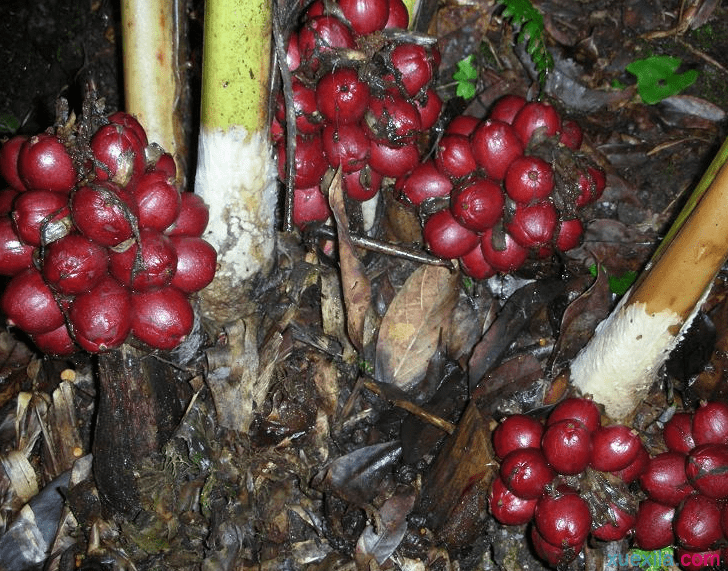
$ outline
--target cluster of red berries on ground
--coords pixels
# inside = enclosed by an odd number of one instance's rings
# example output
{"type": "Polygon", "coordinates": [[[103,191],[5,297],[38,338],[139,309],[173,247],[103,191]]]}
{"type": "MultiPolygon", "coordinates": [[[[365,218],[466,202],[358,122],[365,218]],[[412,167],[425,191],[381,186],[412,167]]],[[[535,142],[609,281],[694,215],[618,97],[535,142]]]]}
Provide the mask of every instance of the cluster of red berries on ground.
{"type": "Polygon", "coordinates": [[[676,413],[665,426],[663,433],[667,451],[651,457],[636,432],[623,424],[602,425],[599,408],[590,399],[570,398],[556,406],[544,424],[529,415],[517,414],[505,418],[493,432],[494,452],[500,460],[499,474],[492,483],[489,499],[491,514],[504,525],[521,525],[532,522],[530,536],[534,550],[542,559],[554,566],[574,559],[582,549],[589,535],[597,540],[612,541],[632,536],[635,546],[647,551],[659,550],[669,546],[677,546],[675,561],[702,561],[713,555],[727,557],[728,518],[728,405],[716,402],[704,404],[694,413],[676,413]],[[600,486],[623,491],[596,502],[584,482],[596,475],[600,486]],[[636,482],[647,497],[637,506],[626,486],[636,482]]]}
{"type": "MultiPolygon", "coordinates": [[[[426,212],[424,240],[432,253],[446,259],[459,258],[465,273],[479,279],[519,269],[531,253],[540,258],[578,246],[584,230],[577,211],[600,197],[606,184],[604,171],[581,152],[582,130],[574,120],[562,119],[553,106],[511,94],[497,102],[486,119],[460,115],[450,122],[430,157],[431,129],[437,122],[444,104],[433,87],[440,58],[436,45],[418,36],[416,41],[400,31],[408,26],[407,10],[400,0],[341,0],[337,3],[317,0],[303,14],[301,27],[289,38],[287,64],[293,73],[292,88],[296,132],[293,218],[297,227],[326,220],[331,213],[321,189],[328,171],[342,167],[344,192],[353,200],[371,200],[382,188],[393,188],[398,199],[424,212],[423,204],[449,199],[449,208],[426,212]],[[349,57],[353,49],[362,57],[349,57]]],[[[280,94],[273,129],[281,178],[286,179],[286,107],[280,94]]]]}
{"type": "Polygon", "coordinates": [[[9,187],[0,192],[0,274],[10,277],[0,300],[0,306],[8,323],[27,333],[42,352],[63,356],[81,349],[94,353],[120,346],[131,335],[153,349],[171,349],[178,345],[193,328],[194,313],[189,297],[212,281],[216,268],[216,250],[201,237],[209,219],[208,209],[200,197],[177,189],[175,160],[156,145],[148,145],[146,132],[133,116],[119,111],[100,121],[98,129],[84,140],[74,123],[29,137],[18,135],[6,141],[0,150],[0,173],[9,187]]]}

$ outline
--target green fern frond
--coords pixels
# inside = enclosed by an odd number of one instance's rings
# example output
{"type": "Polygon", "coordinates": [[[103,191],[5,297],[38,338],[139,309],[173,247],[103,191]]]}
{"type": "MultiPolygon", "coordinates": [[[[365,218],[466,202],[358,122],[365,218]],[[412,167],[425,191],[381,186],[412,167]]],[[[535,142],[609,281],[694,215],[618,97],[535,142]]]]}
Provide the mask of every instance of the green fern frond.
{"type": "Polygon", "coordinates": [[[531,4],[530,0],[499,0],[504,6],[503,17],[509,20],[518,31],[515,41],[525,43],[527,52],[531,57],[539,76],[539,81],[543,85],[547,72],[553,69],[554,64],[553,59],[545,44],[545,28],[542,14],[531,4]]]}

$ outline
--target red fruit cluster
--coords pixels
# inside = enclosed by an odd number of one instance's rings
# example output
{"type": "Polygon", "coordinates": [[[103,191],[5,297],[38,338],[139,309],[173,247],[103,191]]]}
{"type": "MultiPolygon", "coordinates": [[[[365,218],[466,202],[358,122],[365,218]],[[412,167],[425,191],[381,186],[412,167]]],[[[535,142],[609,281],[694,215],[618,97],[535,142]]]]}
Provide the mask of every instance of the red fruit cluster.
{"type": "Polygon", "coordinates": [[[728,557],[728,550],[725,546],[728,535],[728,440],[728,405],[721,402],[703,403],[693,414],[685,412],[676,413],[664,426],[663,435],[667,451],[651,458],[639,481],[648,498],[640,504],[635,529],[635,544],[645,550],[661,549],[674,544],[678,546],[679,561],[708,560],[708,556],[728,557]]]}
{"type": "Polygon", "coordinates": [[[549,103],[529,102],[517,95],[508,95],[498,101],[484,120],[466,116],[457,117],[449,125],[439,143],[435,156],[398,181],[396,187],[407,201],[418,207],[426,198],[450,196],[450,207],[429,217],[424,225],[424,237],[432,254],[448,259],[458,258],[465,273],[477,279],[487,278],[498,272],[513,272],[523,265],[530,254],[543,258],[556,251],[566,251],[577,246],[583,233],[583,226],[577,211],[598,199],[605,189],[605,172],[580,153],[583,132],[575,121],[563,119],[549,103]],[[555,168],[556,160],[570,164],[568,168],[555,168]]]}
{"type": "Polygon", "coordinates": [[[637,434],[625,425],[602,426],[600,411],[592,400],[580,398],[570,398],[561,402],[547,418],[545,425],[530,416],[518,414],[507,417],[493,432],[494,453],[501,459],[499,475],[493,482],[489,499],[491,512],[498,521],[507,525],[522,525],[533,521],[531,537],[536,554],[552,565],[573,560],[581,550],[589,534],[597,539],[607,541],[625,538],[635,525],[635,515],[614,504],[607,507],[610,522],[600,525],[593,521],[589,504],[568,482],[588,470],[610,473],[627,484],[635,481],[646,467],[649,456],[637,434]]]}
{"type": "MultiPolygon", "coordinates": [[[[328,204],[319,187],[328,169],[342,168],[344,192],[353,200],[363,201],[373,198],[378,192],[385,177],[398,178],[412,171],[420,161],[419,139],[437,122],[443,103],[432,87],[440,54],[430,42],[416,43],[381,32],[393,29],[407,29],[409,18],[403,0],[339,0],[335,3],[316,0],[302,16],[302,24],[289,39],[287,63],[293,74],[292,88],[296,130],[294,163],[295,167],[293,216],[295,225],[303,227],[312,222],[326,220],[330,214],[328,204]],[[354,58],[341,57],[358,47],[362,57],[354,58]]],[[[286,178],[286,107],[280,94],[272,130],[277,149],[280,177],[286,178]]]]}
{"type": "Polygon", "coordinates": [[[0,305],[9,325],[16,326],[28,334],[43,353],[69,355],[80,348],[90,352],[104,351],[121,345],[131,334],[151,348],[170,349],[178,345],[193,327],[193,310],[188,297],[211,282],[216,268],[216,250],[201,237],[209,218],[207,206],[196,194],[180,192],[175,183],[175,167],[171,155],[151,152],[144,129],[133,116],[120,112],[112,114],[84,145],[73,132],[44,133],[30,137],[14,136],[0,148],[0,173],[10,187],[0,191],[0,274],[11,277],[0,299],[0,305]]]}

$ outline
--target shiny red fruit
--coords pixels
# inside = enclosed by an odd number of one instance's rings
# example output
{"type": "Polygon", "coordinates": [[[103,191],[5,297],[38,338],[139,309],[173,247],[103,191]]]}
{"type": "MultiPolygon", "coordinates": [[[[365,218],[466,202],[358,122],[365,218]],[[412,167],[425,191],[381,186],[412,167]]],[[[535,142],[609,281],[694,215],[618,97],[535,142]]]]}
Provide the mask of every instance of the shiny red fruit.
{"type": "Polygon", "coordinates": [[[56,136],[45,133],[33,136],[23,143],[19,150],[17,167],[19,176],[25,188],[33,190],[45,190],[63,193],[68,193],[76,183],[77,177],[77,172],[72,159],[63,143],[56,136]]]}
{"type": "Polygon", "coordinates": [[[440,140],[437,147],[435,158],[435,163],[439,171],[449,177],[455,179],[471,175],[477,168],[477,164],[473,155],[469,139],[463,135],[445,135],[440,140]]]}
{"type": "Polygon", "coordinates": [[[522,414],[514,414],[505,418],[496,428],[493,432],[493,444],[495,455],[502,459],[508,454],[514,450],[524,448],[539,448],[544,429],[543,425],[536,419],[530,416],[522,414]]]}
{"type": "Polygon", "coordinates": [[[592,467],[601,471],[614,471],[623,469],[635,459],[642,444],[636,432],[626,425],[616,424],[598,428],[592,434],[592,447],[593,451],[592,462],[592,467]]]}
{"type": "Polygon", "coordinates": [[[115,123],[111,123],[102,127],[93,135],[90,145],[97,163],[95,170],[96,176],[98,181],[110,180],[122,187],[126,186],[135,176],[144,172],[146,164],[144,150],[145,146],[139,138],[134,130],[115,123]]]}
{"type": "Polygon", "coordinates": [[[131,129],[145,148],[148,144],[148,138],[145,130],[136,117],[123,111],[118,111],[109,115],[108,119],[110,123],[120,125],[127,129],[131,129]]]}
{"type": "Polygon", "coordinates": [[[374,197],[380,189],[383,177],[382,175],[372,169],[369,165],[365,165],[362,169],[352,172],[344,174],[342,178],[342,186],[348,197],[354,200],[361,201],[365,201],[374,197]]]}
{"type": "Polygon", "coordinates": [[[329,123],[324,128],[322,134],[322,140],[324,153],[330,165],[334,168],[341,166],[343,172],[349,173],[361,170],[367,163],[370,152],[370,141],[359,124],[347,124],[337,125],[329,123]]]}
{"type": "Polygon", "coordinates": [[[542,496],[548,484],[552,482],[556,475],[540,448],[529,447],[516,449],[509,453],[502,460],[499,473],[502,480],[511,492],[520,498],[529,499],[536,499],[542,496]]]}
{"type": "Polygon", "coordinates": [[[384,29],[389,17],[389,3],[385,0],[337,0],[343,14],[355,32],[360,35],[366,35],[384,29]]]}
{"type": "Polygon", "coordinates": [[[546,423],[547,426],[563,420],[577,420],[586,427],[587,430],[591,432],[601,426],[601,414],[598,407],[591,399],[575,397],[570,397],[558,403],[548,416],[546,423]]]}
{"type": "Polygon", "coordinates": [[[169,153],[166,152],[161,154],[154,165],[152,170],[160,172],[166,175],[170,179],[175,180],[177,173],[177,167],[173,156],[169,153]]]}
{"type": "Polygon", "coordinates": [[[206,228],[209,220],[209,208],[200,196],[191,192],[182,192],[180,198],[180,209],[179,214],[175,222],[164,231],[169,236],[190,236],[201,237],[206,228]]]}
{"type": "Polygon", "coordinates": [[[365,115],[364,120],[367,135],[376,142],[395,145],[410,144],[416,135],[420,133],[422,128],[420,114],[415,106],[397,92],[390,91],[381,97],[371,97],[370,106],[365,115]]]}
{"type": "Polygon", "coordinates": [[[191,305],[186,295],[173,287],[166,287],[152,291],[133,293],[132,298],[133,317],[132,322],[132,334],[142,342],[153,348],[163,350],[170,350],[179,345],[192,330],[194,319],[194,313],[191,305]]]}
{"type": "Polygon", "coordinates": [[[696,447],[688,454],[685,467],[685,471],[689,482],[702,494],[708,497],[718,499],[728,499],[728,445],[722,444],[703,444],[696,447]]]}
{"type": "MultiPolygon", "coordinates": [[[[294,182],[295,188],[305,188],[318,185],[328,166],[328,161],[324,155],[321,137],[319,133],[305,137],[301,136],[296,136],[296,147],[294,156],[296,171],[294,182]]],[[[286,180],[286,144],[284,139],[277,147],[279,176],[282,180],[286,180]]]]}
{"type": "Polygon", "coordinates": [[[510,491],[498,476],[493,481],[489,495],[489,504],[491,513],[496,520],[502,524],[507,525],[522,525],[527,523],[532,519],[537,501],[535,498],[530,500],[518,497],[510,491]]]}
{"type": "Polygon", "coordinates": [[[506,94],[496,101],[491,109],[489,116],[490,119],[512,124],[517,113],[526,105],[526,101],[524,97],[514,94],[506,94]]]}
{"type": "Polygon", "coordinates": [[[554,567],[563,566],[573,561],[583,548],[583,543],[571,547],[557,546],[546,541],[534,525],[531,529],[531,541],[537,556],[554,567]]]}
{"type": "Polygon", "coordinates": [[[515,241],[525,248],[530,248],[545,245],[551,242],[558,222],[558,213],[552,203],[545,201],[527,205],[518,204],[512,217],[505,227],[515,241]]]}
{"type": "Polygon", "coordinates": [[[41,352],[48,355],[63,356],[70,355],[79,350],[69,333],[65,323],[52,331],[31,336],[34,343],[41,352]]]}
{"type": "Polygon", "coordinates": [[[395,47],[391,54],[391,62],[394,68],[398,73],[397,77],[400,81],[405,91],[410,97],[414,97],[425,87],[429,84],[433,77],[433,72],[431,60],[425,48],[417,44],[409,43],[402,43],[395,47]]]}
{"type": "Polygon", "coordinates": [[[615,476],[619,478],[625,483],[629,484],[637,480],[647,469],[650,459],[649,453],[642,445],[635,459],[626,467],[620,470],[610,472],[615,476]]]}
{"type": "Polygon", "coordinates": [[[437,212],[428,218],[424,225],[423,235],[430,251],[439,258],[450,259],[457,258],[464,255],[477,246],[479,239],[477,234],[459,224],[448,209],[437,212]]]}
{"type": "Polygon", "coordinates": [[[320,54],[330,52],[336,48],[355,48],[354,36],[347,26],[337,18],[325,14],[308,18],[298,32],[299,37],[298,41],[301,61],[309,63],[314,70],[318,68],[320,54]]]}
{"type": "Polygon", "coordinates": [[[479,242],[471,251],[459,258],[460,265],[465,274],[475,279],[481,280],[489,278],[496,274],[496,272],[484,258],[479,242]]]}
{"type": "Polygon", "coordinates": [[[559,142],[574,151],[578,151],[580,149],[583,139],[583,133],[579,124],[573,120],[567,119],[562,121],[561,130],[559,137],[559,142]]]}
{"type": "Polygon", "coordinates": [[[541,444],[542,451],[546,459],[559,474],[568,475],[575,475],[584,471],[590,462],[591,456],[591,449],[590,432],[580,421],[566,419],[551,424],[545,428],[541,444]]]}
{"type": "Polygon", "coordinates": [[[673,529],[678,542],[682,547],[694,551],[701,551],[715,548],[717,543],[724,538],[721,528],[721,510],[717,500],[698,494],[688,497],[676,511],[673,522],[673,529]]]}
{"type": "Polygon", "coordinates": [[[676,506],[695,491],[693,487],[688,481],[685,469],[686,455],[679,452],[668,451],[651,458],[644,473],[640,476],[640,486],[651,499],[667,505],[676,506]]]}
{"type": "Polygon", "coordinates": [[[416,146],[411,144],[398,147],[394,147],[384,143],[380,143],[372,140],[370,148],[370,156],[369,163],[372,168],[384,176],[394,178],[398,178],[407,174],[416,168],[420,161],[419,151],[416,146]]]}
{"type": "Polygon", "coordinates": [[[445,130],[445,134],[457,134],[469,137],[480,124],[481,120],[476,117],[468,115],[458,115],[450,121],[445,130]]]}
{"type": "Polygon", "coordinates": [[[134,242],[122,252],[110,251],[109,266],[111,274],[123,285],[137,291],[144,291],[165,286],[170,283],[175,273],[178,261],[177,254],[170,238],[154,230],[144,228],[140,233],[140,245],[134,242]]]}
{"type": "Polygon", "coordinates": [[[496,224],[501,218],[505,201],[499,184],[489,179],[477,178],[468,181],[453,191],[451,201],[451,211],[455,219],[463,226],[475,232],[482,232],[496,224]]]}
{"type": "Polygon", "coordinates": [[[109,181],[94,183],[80,187],[73,193],[71,201],[71,214],[75,225],[82,234],[103,246],[115,246],[132,237],[133,231],[133,224],[136,219],[137,211],[136,203],[131,194],[109,181]]]}
{"type": "Polygon", "coordinates": [[[563,547],[572,547],[577,546],[584,542],[591,528],[591,517],[587,503],[576,493],[568,492],[554,496],[548,494],[544,495],[538,500],[534,515],[534,522],[537,529],[546,541],[553,545],[563,547]]]}
{"type": "Polygon", "coordinates": [[[33,190],[21,193],[14,201],[14,207],[11,214],[14,228],[18,236],[24,243],[34,246],[39,246],[48,238],[47,230],[50,223],[61,220],[69,215],[69,209],[67,205],[67,197],[60,193],[47,190],[33,190]]]}
{"type": "Polygon", "coordinates": [[[50,332],[64,324],[64,318],[51,290],[42,277],[39,271],[34,268],[29,268],[15,275],[6,286],[0,301],[0,305],[9,325],[15,325],[28,334],[38,334],[50,332]]]}
{"type": "Polygon", "coordinates": [[[524,145],[528,145],[535,133],[538,137],[550,137],[555,135],[561,131],[561,120],[559,115],[555,108],[548,103],[535,101],[526,103],[518,112],[515,116],[512,123],[514,128],[524,145]]]}
{"type": "Polygon", "coordinates": [[[635,545],[641,549],[648,551],[662,549],[673,544],[675,540],[673,529],[673,519],[675,512],[675,508],[652,500],[645,500],[640,503],[636,518],[634,539],[635,545]]]}
{"type": "Polygon", "coordinates": [[[169,238],[177,254],[177,262],[176,269],[170,285],[185,293],[192,293],[202,289],[212,282],[215,274],[217,263],[217,253],[213,246],[201,238],[193,237],[180,236],[169,238]]]}
{"type": "Polygon", "coordinates": [[[0,174],[8,185],[17,191],[22,191],[27,190],[19,175],[18,168],[18,158],[21,147],[27,141],[28,137],[23,135],[16,135],[4,143],[0,149],[0,174]]]}
{"type": "Polygon", "coordinates": [[[679,412],[674,414],[670,420],[665,425],[663,431],[663,438],[668,449],[677,452],[685,454],[689,453],[696,445],[692,432],[692,414],[685,412],[679,412]]]}
{"type": "Polygon", "coordinates": [[[597,167],[588,166],[585,171],[580,172],[577,179],[577,186],[580,193],[575,202],[576,206],[580,208],[594,202],[600,198],[605,188],[606,182],[606,176],[603,170],[597,167]]]}
{"type": "Polygon", "coordinates": [[[13,204],[15,199],[21,192],[9,187],[0,191],[0,215],[5,215],[11,213],[13,208],[13,204]]]}
{"type": "Polygon", "coordinates": [[[315,93],[316,106],[325,119],[337,125],[355,123],[361,120],[369,106],[370,96],[370,90],[367,83],[360,81],[356,69],[348,67],[340,67],[324,75],[318,82],[315,93]]]}
{"type": "Polygon", "coordinates": [[[132,194],[137,205],[138,228],[148,228],[160,231],[167,229],[178,217],[181,207],[181,198],[180,193],[173,180],[164,172],[155,170],[142,174],[133,185],[132,194]]]}
{"type": "Polygon", "coordinates": [[[22,242],[13,228],[13,224],[9,216],[3,216],[0,220],[0,275],[12,276],[23,270],[31,267],[33,263],[33,246],[26,244],[22,242]]]}
{"type": "Polygon", "coordinates": [[[132,309],[130,291],[110,276],[105,276],[90,292],[79,295],[75,298],[69,310],[69,320],[73,329],[73,335],[77,343],[85,350],[91,352],[102,352],[120,346],[126,339],[130,331],[132,309]]]}
{"type": "Polygon", "coordinates": [[[323,222],[331,216],[331,211],[328,203],[318,186],[307,188],[294,188],[293,221],[297,227],[302,229],[312,222],[323,222]]]}
{"type": "Polygon", "coordinates": [[[425,199],[436,197],[443,197],[448,196],[453,187],[452,183],[448,177],[440,172],[436,167],[434,161],[430,159],[420,164],[410,173],[406,177],[398,179],[395,187],[400,193],[403,199],[415,206],[419,206],[425,199]]]}
{"type": "MultiPolygon", "coordinates": [[[[292,82],[293,104],[297,134],[308,135],[318,132],[323,126],[323,120],[317,106],[316,92],[294,77],[292,82]]],[[[277,97],[275,117],[281,124],[285,124],[287,120],[286,107],[282,93],[277,97]]]]}
{"type": "Polygon", "coordinates": [[[502,234],[503,243],[498,245],[494,244],[494,235],[492,229],[488,229],[482,234],[481,243],[481,248],[485,259],[496,271],[507,273],[515,271],[522,266],[528,256],[528,250],[520,245],[506,232],[502,234]]]}
{"type": "Polygon", "coordinates": [[[397,28],[405,30],[408,28],[409,22],[409,14],[406,6],[402,0],[389,0],[389,16],[385,25],[385,29],[397,28]]]}
{"type": "Polygon", "coordinates": [[[728,444],[728,404],[721,402],[707,402],[700,405],[693,415],[692,424],[692,434],[696,445],[713,443],[720,444],[728,444]]]}
{"type": "Polygon", "coordinates": [[[286,55],[286,62],[290,71],[294,71],[297,70],[301,62],[298,33],[294,30],[289,39],[286,55]]]}
{"type": "Polygon", "coordinates": [[[626,537],[633,528],[636,522],[636,515],[628,512],[611,502],[608,507],[608,514],[611,519],[604,524],[592,530],[592,535],[597,539],[604,541],[617,541],[626,537]]]}
{"type": "Polygon", "coordinates": [[[500,121],[488,120],[483,122],[476,128],[471,137],[471,143],[473,155],[478,165],[485,169],[488,176],[497,180],[503,180],[508,168],[515,159],[523,154],[524,146],[517,133],[510,124],[500,121]]]}
{"type": "Polygon", "coordinates": [[[422,131],[428,131],[435,125],[439,118],[443,106],[443,102],[434,89],[428,88],[425,93],[424,97],[415,100],[415,105],[419,113],[421,122],[421,127],[422,131]]]}
{"type": "Polygon", "coordinates": [[[520,204],[529,204],[535,201],[543,200],[549,197],[554,188],[554,173],[551,164],[537,156],[525,155],[515,159],[509,166],[504,179],[504,187],[507,194],[516,202],[520,204]]]}
{"type": "Polygon", "coordinates": [[[580,244],[584,231],[583,223],[577,218],[565,220],[560,222],[556,231],[555,245],[561,252],[565,252],[574,248],[580,244]]]}
{"type": "Polygon", "coordinates": [[[89,291],[97,284],[106,273],[108,268],[108,255],[106,249],[98,244],[79,234],[70,234],[50,244],[44,252],[42,272],[44,279],[59,292],[66,295],[75,295],[89,291]]]}

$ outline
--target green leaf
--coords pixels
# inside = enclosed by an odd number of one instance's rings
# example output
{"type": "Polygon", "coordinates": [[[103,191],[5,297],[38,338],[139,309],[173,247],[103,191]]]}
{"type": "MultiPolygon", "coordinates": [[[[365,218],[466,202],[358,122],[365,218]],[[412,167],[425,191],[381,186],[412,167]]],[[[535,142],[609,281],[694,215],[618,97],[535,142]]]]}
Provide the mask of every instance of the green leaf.
{"type": "MultiPolygon", "coordinates": [[[[629,270],[620,276],[608,275],[608,282],[610,291],[616,295],[624,295],[634,282],[638,276],[638,272],[629,270]]],[[[593,264],[588,269],[593,277],[596,277],[598,272],[597,265],[593,264]]]]}
{"type": "Polygon", "coordinates": [[[554,64],[553,59],[545,44],[545,28],[542,14],[533,6],[529,0],[499,0],[504,5],[503,18],[510,19],[514,28],[520,28],[515,38],[518,43],[525,42],[527,52],[531,57],[539,76],[539,81],[543,84],[546,72],[553,69],[554,64]]]}
{"type": "Polygon", "coordinates": [[[675,73],[682,62],[678,57],[662,55],[660,56],[652,56],[645,59],[633,61],[625,69],[637,77],[638,92],[643,101],[648,104],[655,104],[670,96],[675,95],[691,85],[696,81],[698,74],[697,70],[690,70],[680,74],[675,73]]]}
{"type": "Polygon", "coordinates": [[[10,113],[6,113],[4,114],[0,114],[0,133],[15,133],[20,127],[20,122],[14,114],[10,113]]]}
{"type": "Polygon", "coordinates": [[[478,71],[473,65],[474,59],[474,55],[472,54],[457,63],[458,69],[453,75],[453,79],[458,83],[456,91],[457,95],[466,99],[473,98],[476,92],[475,81],[478,76],[478,71]]]}

